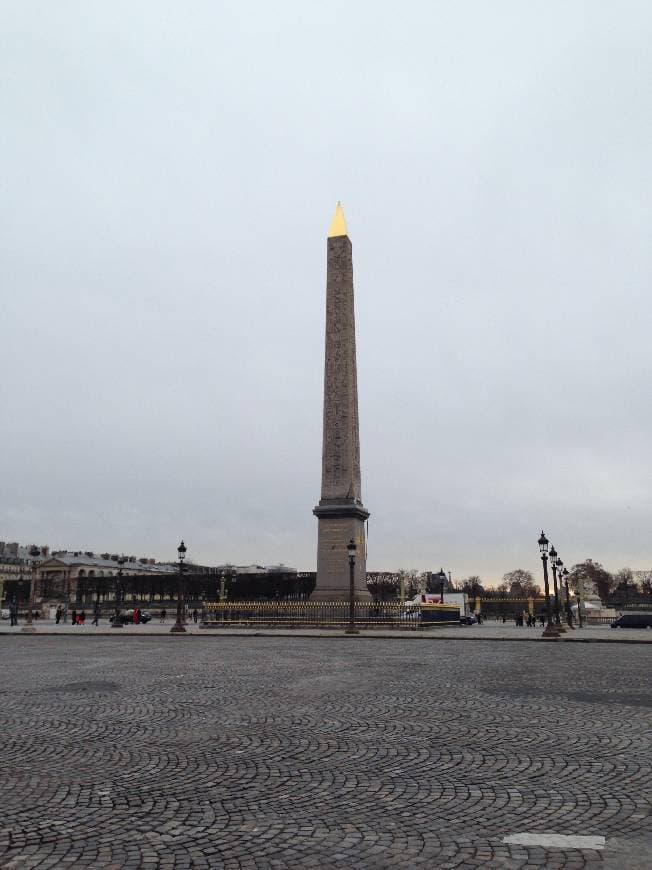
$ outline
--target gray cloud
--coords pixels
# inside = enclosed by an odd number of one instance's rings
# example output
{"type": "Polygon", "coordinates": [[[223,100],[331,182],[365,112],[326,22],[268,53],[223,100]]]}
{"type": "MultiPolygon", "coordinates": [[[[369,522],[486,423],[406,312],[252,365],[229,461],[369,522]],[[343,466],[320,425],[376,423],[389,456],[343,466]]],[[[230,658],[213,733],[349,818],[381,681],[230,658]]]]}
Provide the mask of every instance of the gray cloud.
{"type": "Polygon", "coordinates": [[[370,510],[369,568],[449,566],[458,577],[475,571],[492,580],[517,565],[537,570],[536,538],[543,525],[568,563],[590,556],[612,567],[651,568],[650,299],[651,11],[647,3],[440,3],[276,4],[4,4],[0,58],[3,180],[0,243],[2,285],[0,523],[4,538],[171,556],[183,534],[196,561],[279,562],[314,568],[317,524],[310,511],[319,496],[326,231],[336,199],[343,200],[354,248],[364,500],[370,510]]]}

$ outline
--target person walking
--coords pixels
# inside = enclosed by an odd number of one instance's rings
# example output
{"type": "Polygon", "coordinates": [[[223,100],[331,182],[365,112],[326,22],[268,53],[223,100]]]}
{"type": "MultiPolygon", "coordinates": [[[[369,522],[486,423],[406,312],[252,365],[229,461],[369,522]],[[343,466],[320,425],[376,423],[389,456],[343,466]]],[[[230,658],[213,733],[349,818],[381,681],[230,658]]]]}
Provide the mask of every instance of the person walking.
{"type": "Polygon", "coordinates": [[[96,606],[94,612],[92,623],[94,625],[97,627],[99,623],[100,614],[100,610],[99,606],[96,606]]]}
{"type": "Polygon", "coordinates": [[[192,616],[194,623],[197,623],[198,619],[198,612],[196,608],[192,610],[192,616]]]}
{"type": "Polygon", "coordinates": [[[72,609],[72,625],[77,625],[78,623],[77,617],[77,613],[76,609],[72,609]]]}
{"type": "Polygon", "coordinates": [[[166,610],[167,609],[163,608],[160,613],[160,624],[165,624],[166,618],[166,610]]]}
{"type": "Polygon", "coordinates": [[[62,614],[62,608],[60,604],[56,609],[55,616],[55,624],[57,625],[60,623],[62,614]]]}
{"type": "Polygon", "coordinates": [[[84,625],[86,616],[85,617],[85,612],[86,611],[82,610],[79,617],[79,623],[82,625],[84,625]]]}

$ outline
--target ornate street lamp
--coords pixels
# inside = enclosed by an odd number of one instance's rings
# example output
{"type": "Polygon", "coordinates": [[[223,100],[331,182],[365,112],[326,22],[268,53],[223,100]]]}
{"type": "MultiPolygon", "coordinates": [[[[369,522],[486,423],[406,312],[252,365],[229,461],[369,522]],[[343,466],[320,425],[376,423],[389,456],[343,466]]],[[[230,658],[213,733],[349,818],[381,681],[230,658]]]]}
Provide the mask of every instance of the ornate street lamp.
{"type": "Polygon", "coordinates": [[[11,624],[17,626],[18,624],[19,607],[22,599],[23,589],[22,567],[21,569],[21,573],[17,583],[18,591],[13,593],[13,620],[11,624]]]}
{"type": "Polygon", "coordinates": [[[542,530],[538,543],[541,555],[543,566],[547,624],[543,633],[543,637],[558,638],[559,635],[552,621],[552,614],[547,566],[548,556],[548,548],[549,542],[542,530]]]}
{"type": "Polygon", "coordinates": [[[95,577],[96,585],[95,591],[96,593],[95,608],[95,612],[99,614],[100,606],[100,579],[99,572],[97,572],[95,577]]]}
{"type": "Polygon", "coordinates": [[[447,578],[443,569],[441,567],[438,575],[440,582],[440,603],[443,604],[444,600],[445,586],[447,578]]]}
{"type": "Polygon", "coordinates": [[[122,578],[124,563],[128,560],[123,556],[117,559],[118,565],[118,572],[115,581],[115,610],[112,624],[112,628],[122,628],[123,626],[121,615],[122,578]]]}
{"type": "Polygon", "coordinates": [[[176,621],[171,630],[172,633],[185,633],[186,630],[183,624],[183,579],[184,561],[187,548],[182,540],[177,550],[179,559],[179,577],[177,595],[177,606],[176,621]]]}
{"type": "Polygon", "coordinates": [[[582,629],[583,627],[582,612],[581,608],[582,604],[579,586],[576,592],[576,597],[578,612],[578,616],[579,628],[582,629]]]}
{"type": "Polygon", "coordinates": [[[226,594],[228,599],[229,593],[232,599],[236,591],[237,579],[237,571],[234,565],[231,570],[229,574],[228,581],[228,585],[226,594]]]}
{"type": "Polygon", "coordinates": [[[345,633],[350,634],[355,634],[359,633],[355,626],[355,612],[354,581],[356,554],[357,547],[353,537],[349,542],[347,546],[349,565],[349,623],[345,633]]]}
{"type": "Polygon", "coordinates": [[[64,624],[67,624],[68,620],[68,616],[70,600],[70,568],[68,568],[64,575],[65,590],[64,593],[65,606],[64,611],[64,624]]]}
{"type": "Polygon", "coordinates": [[[554,623],[558,628],[559,624],[559,603],[557,581],[557,566],[558,554],[553,545],[550,549],[549,553],[550,563],[553,575],[554,598],[553,611],[553,619],[554,623]]]}
{"type": "Polygon", "coordinates": [[[28,597],[28,612],[25,624],[21,629],[21,632],[26,633],[34,633],[36,629],[32,621],[33,595],[33,570],[30,574],[28,597]]]}
{"type": "MultiPolygon", "coordinates": [[[[559,556],[557,556],[556,561],[555,594],[555,620],[558,631],[564,634],[566,630],[561,618],[562,606],[562,578],[563,562],[559,556]]],[[[553,574],[555,573],[555,569],[553,567],[553,574]]]]}
{"type": "Polygon", "coordinates": [[[573,629],[572,620],[572,613],[570,601],[568,578],[569,572],[565,566],[561,572],[560,578],[560,582],[562,575],[565,586],[566,612],[566,617],[569,628],[573,629]]]}

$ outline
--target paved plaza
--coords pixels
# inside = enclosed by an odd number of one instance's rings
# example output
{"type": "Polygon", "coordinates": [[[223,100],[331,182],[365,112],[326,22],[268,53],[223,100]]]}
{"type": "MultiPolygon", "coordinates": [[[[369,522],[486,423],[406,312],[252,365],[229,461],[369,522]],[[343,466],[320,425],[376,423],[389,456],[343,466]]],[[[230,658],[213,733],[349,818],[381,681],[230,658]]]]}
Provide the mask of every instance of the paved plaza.
{"type": "Polygon", "coordinates": [[[0,717],[2,741],[0,804],[0,867],[361,868],[459,867],[650,868],[652,849],[652,650],[649,645],[588,643],[420,642],[410,639],[267,637],[62,636],[1,636],[0,717]]]}

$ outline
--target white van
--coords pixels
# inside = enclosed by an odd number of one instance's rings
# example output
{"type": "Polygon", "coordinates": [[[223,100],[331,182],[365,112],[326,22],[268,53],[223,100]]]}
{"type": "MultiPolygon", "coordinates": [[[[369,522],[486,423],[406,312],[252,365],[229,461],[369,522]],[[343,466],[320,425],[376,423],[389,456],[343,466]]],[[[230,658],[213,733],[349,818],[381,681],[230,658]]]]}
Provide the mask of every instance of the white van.
{"type": "MultiPolygon", "coordinates": [[[[407,611],[416,609],[422,604],[437,604],[441,603],[441,593],[421,593],[404,602],[404,606],[407,611]]],[[[469,615],[468,598],[467,593],[459,592],[444,592],[444,604],[453,604],[459,607],[461,619],[469,615]]]]}

